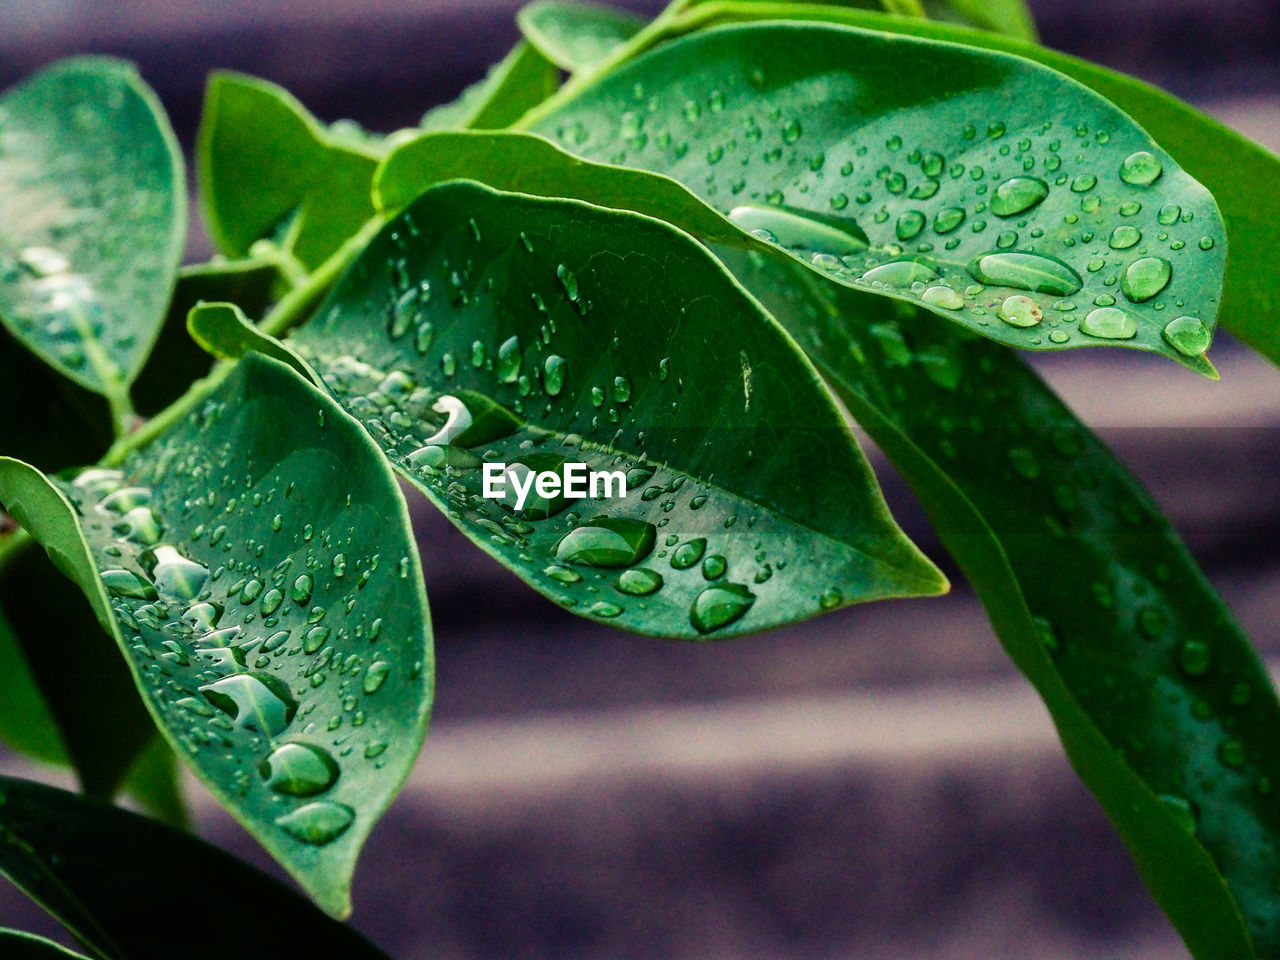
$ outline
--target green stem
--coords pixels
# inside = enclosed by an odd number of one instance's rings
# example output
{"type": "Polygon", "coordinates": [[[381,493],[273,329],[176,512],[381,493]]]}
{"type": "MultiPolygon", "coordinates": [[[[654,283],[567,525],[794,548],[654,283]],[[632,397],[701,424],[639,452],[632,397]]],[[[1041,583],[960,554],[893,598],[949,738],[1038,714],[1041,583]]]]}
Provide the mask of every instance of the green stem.
{"type": "Polygon", "coordinates": [[[86,358],[96,374],[109,407],[115,436],[118,441],[132,431],[137,419],[137,415],[132,403],[128,385],[125,381],[118,366],[103,348],[83,313],[76,306],[69,311],[70,320],[80,336],[84,349],[86,358]]]}
{"type": "MultiPolygon", "coordinates": [[[[308,317],[321,298],[386,222],[383,217],[375,216],[302,282],[293,288],[268,312],[259,325],[261,331],[272,336],[280,336],[308,317]]],[[[234,361],[219,361],[207,376],[195,382],[184,394],[135,432],[116,441],[100,463],[105,466],[118,466],[129,452],[141,448],[188,415],[220,386],[234,368],[234,361]]]]}

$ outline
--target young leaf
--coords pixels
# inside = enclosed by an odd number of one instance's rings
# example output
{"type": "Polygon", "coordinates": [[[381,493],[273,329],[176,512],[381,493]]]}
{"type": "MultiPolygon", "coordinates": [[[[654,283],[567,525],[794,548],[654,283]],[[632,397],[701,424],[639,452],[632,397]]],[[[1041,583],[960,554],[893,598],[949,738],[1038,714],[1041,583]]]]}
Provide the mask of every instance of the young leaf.
{"type": "Polygon", "coordinates": [[[726,637],[817,614],[845,602],[941,592],[946,581],[893,525],[865,460],[814,373],[778,329],[694,240],[663,222],[571,201],[534,199],[456,181],[429,190],[376,237],[315,317],[288,339],[348,410],[362,421],[394,464],[480,546],[542,592],[580,613],[648,634],[683,638],[726,637]],[[626,495],[564,496],[542,491],[519,503],[512,486],[569,462],[626,476],[626,495]],[[503,500],[483,498],[483,463],[505,462],[503,500]]]}
{"type": "Polygon", "coordinates": [[[272,879],[198,839],[120,809],[94,803],[60,790],[11,778],[0,778],[0,870],[105,960],[216,960],[237,956],[337,956],[359,960],[386,960],[381,953],[351,929],[327,918],[304,899],[272,879]],[[192,920],[220,901],[244,908],[223,910],[192,929],[192,920]]]}
{"type": "Polygon", "coordinates": [[[950,551],[978,592],[1007,651],[1043,697],[1074,766],[1118,828],[1152,892],[1199,960],[1275,956],[1280,949],[1280,913],[1275,896],[1272,851],[1280,830],[1273,789],[1280,780],[1280,752],[1274,748],[1280,708],[1264,667],[1146,492],[1016,355],[904,307],[891,320],[865,296],[836,287],[776,259],[727,253],[731,263],[811,356],[854,415],[909,480],[950,551]]]}
{"type": "Polygon", "coordinates": [[[215,395],[113,471],[92,468],[70,481],[49,479],[18,461],[0,459],[0,499],[87,595],[100,621],[114,635],[162,732],[211,790],[327,911],[339,916],[349,911],[349,880],[359,848],[416,758],[425,729],[432,679],[429,626],[419,567],[405,506],[389,470],[363,430],[333,402],[279,362],[251,353],[215,395]]]}
{"type": "Polygon", "coordinates": [[[1035,43],[1038,37],[1033,18],[1023,0],[935,0],[931,3],[926,0],[926,8],[931,16],[939,20],[957,19],[982,29],[999,33],[1017,39],[1035,43]]]}
{"type": "Polygon", "coordinates": [[[82,955],[72,952],[48,940],[29,934],[0,927],[0,952],[9,960],[66,960],[71,957],[75,960],[89,960],[82,955]]]}
{"type": "Polygon", "coordinates": [[[514,123],[530,109],[554,93],[559,85],[559,75],[557,67],[526,41],[520,41],[502,61],[492,67],[483,79],[468,87],[456,101],[435,107],[422,118],[421,127],[428,131],[455,129],[499,129],[514,123]]]}
{"type": "Polygon", "coordinates": [[[182,253],[186,213],[185,184],[180,151],[159,103],[131,65],[107,58],[89,57],[63,61],[41,71],[0,98],[0,323],[41,359],[85,389],[118,398],[139,371],[158,332],[182,253]]]}
{"type": "Polygon", "coordinates": [[[571,72],[588,71],[606,58],[618,46],[633,37],[645,24],[644,18],[623,10],[590,3],[564,2],[560,0],[538,0],[519,10],[517,21],[525,38],[556,66],[571,72]]]}
{"type": "MultiPolygon", "coordinates": [[[[288,288],[277,257],[263,255],[242,260],[217,260],[182,267],[161,333],[150,358],[135,383],[133,392],[136,409],[143,415],[153,416],[177,400],[195,381],[209,373],[211,362],[209,355],[193,342],[187,332],[186,317],[197,303],[209,301],[229,301],[237,303],[248,315],[261,319],[267,308],[288,288]]],[[[97,457],[81,459],[80,463],[93,462],[97,457]]],[[[27,459],[12,451],[4,451],[21,459],[27,459]]]]}
{"type": "Polygon", "coordinates": [[[251,77],[223,72],[210,76],[199,137],[197,166],[207,225],[219,249],[231,257],[246,257],[256,240],[267,239],[291,253],[306,267],[313,270],[333,253],[373,215],[368,191],[379,153],[367,145],[354,145],[349,138],[332,135],[294,98],[279,86],[251,77]]]}
{"type": "Polygon", "coordinates": [[[1215,320],[1225,259],[1225,235],[1213,198],[1122,112],[1094,93],[1053,71],[1023,59],[902,36],[828,25],[773,23],[712,28],[663,44],[532,117],[531,126],[581,156],[669,174],[744,228],[840,283],[915,303],[1000,343],[1036,350],[1118,344],[1157,353],[1212,376],[1202,353],[1215,320]]]}
{"type": "Polygon", "coordinates": [[[1280,364],[1280,325],[1272,319],[1280,313],[1280,260],[1272,255],[1280,246],[1280,219],[1273,215],[1274,198],[1280,194],[1280,160],[1274,154],[1172,96],[1144,82],[1060,52],[986,32],[904,18],[876,16],[845,9],[810,4],[716,3],[700,8],[697,25],[753,19],[817,19],[894,32],[1015,54],[1049,66],[1098,92],[1123,109],[1179,159],[1189,173],[1211,190],[1226,222],[1231,242],[1219,319],[1223,326],[1272,360],[1280,364]]]}

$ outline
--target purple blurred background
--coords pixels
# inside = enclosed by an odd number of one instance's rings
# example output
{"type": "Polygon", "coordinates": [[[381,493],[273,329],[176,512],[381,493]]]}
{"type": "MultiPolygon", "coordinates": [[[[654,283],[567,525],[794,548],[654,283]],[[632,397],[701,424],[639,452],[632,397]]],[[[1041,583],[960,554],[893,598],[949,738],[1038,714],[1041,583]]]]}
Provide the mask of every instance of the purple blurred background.
{"type": "MultiPolygon", "coordinates": [[[[783,631],[719,645],[673,644],[631,636],[575,618],[537,596],[469,544],[426,505],[414,501],[437,637],[439,684],[433,731],[408,788],[373,836],[356,881],[354,923],[399,960],[732,960],[1176,958],[1186,954],[1148,897],[1106,819],[1068,768],[1043,709],[1009,664],[965,584],[944,599],[854,607],[783,631]]],[[[283,83],[324,120],[352,117],[374,131],[412,125],[427,107],[452,97],[515,42],[514,0],[220,1],[11,0],[0,7],[0,85],[6,86],[47,61],[75,52],[107,52],[137,60],[190,150],[207,71],[226,66],[283,83]]],[[[1224,380],[1215,385],[1157,360],[1115,350],[1038,357],[1035,364],[1150,486],[1273,667],[1280,652],[1280,372],[1222,336],[1213,351],[1224,380]]],[[[1033,4],[1045,43],[1151,79],[1277,150],[1280,146],[1280,7],[1266,0],[1041,0],[1033,4]]],[[[192,804],[204,835],[275,873],[266,856],[196,787],[192,804]]],[[[904,485],[872,450],[886,493],[910,532],[937,560],[942,556],[904,485]]],[[[0,924],[52,931],[54,926],[0,881],[0,924]]],[[[0,753],[0,771],[59,779],[0,753]]],[[[619,4],[652,14],[656,2],[619,4]]],[[[208,252],[197,229],[191,254],[208,252]]]]}

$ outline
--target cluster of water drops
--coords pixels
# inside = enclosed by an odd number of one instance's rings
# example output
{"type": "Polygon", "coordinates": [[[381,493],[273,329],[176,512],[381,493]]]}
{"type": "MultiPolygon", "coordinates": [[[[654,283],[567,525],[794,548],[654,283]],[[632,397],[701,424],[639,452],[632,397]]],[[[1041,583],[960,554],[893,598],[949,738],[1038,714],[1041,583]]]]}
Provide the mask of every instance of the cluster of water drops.
{"type": "MultiPolygon", "coordinates": [[[[569,150],[590,153],[612,149],[608,161],[670,172],[759,239],[783,247],[813,266],[847,283],[910,298],[1013,343],[1059,346],[1160,337],[1183,356],[1196,357],[1208,348],[1211,329],[1195,314],[1213,301],[1192,303],[1172,294],[1176,270],[1209,269],[1214,236],[1197,230],[1194,211],[1161,199],[1162,160],[1147,148],[1117,155],[1108,130],[1045,121],[1036,129],[1012,134],[1003,122],[967,126],[944,144],[913,143],[897,133],[876,133],[878,123],[859,132],[859,145],[806,143],[803,117],[765,106],[754,92],[737,100],[718,89],[686,103],[678,121],[640,87],[617,135],[600,141],[583,122],[562,123],[555,132],[569,150]]],[[[759,70],[745,86],[763,87],[759,70]]]]}
{"type": "Polygon", "coordinates": [[[278,827],[303,843],[323,846],[347,831],[356,816],[351,806],[327,798],[353,754],[379,767],[389,744],[366,715],[362,699],[376,695],[393,673],[394,652],[382,653],[382,618],[353,613],[362,592],[374,576],[389,577],[378,555],[363,555],[308,523],[292,531],[294,484],[280,482],[264,492],[216,485],[177,508],[163,509],[153,486],[129,482],[121,471],[95,468],[83,471],[63,488],[79,515],[128,649],[167,725],[200,766],[227,766],[230,782],[242,797],[265,786],[269,815],[278,827]],[[231,529],[246,515],[262,516],[268,535],[239,540],[231,529]],[[184,537],[163,514],[180,512],[184,537]],[[321,706],[338,706],[327,720],[314,715],[321,706]],[[221,556],[216,565],[193,558],[191,544],[202,557],[221,556]],[[240,760],[246,747],[260,758],[252,764],[240,760]],[[284,558],[268,568],[268,554],[284,558]],[[194,513],[214,519],[194,524],[194,513]]]}

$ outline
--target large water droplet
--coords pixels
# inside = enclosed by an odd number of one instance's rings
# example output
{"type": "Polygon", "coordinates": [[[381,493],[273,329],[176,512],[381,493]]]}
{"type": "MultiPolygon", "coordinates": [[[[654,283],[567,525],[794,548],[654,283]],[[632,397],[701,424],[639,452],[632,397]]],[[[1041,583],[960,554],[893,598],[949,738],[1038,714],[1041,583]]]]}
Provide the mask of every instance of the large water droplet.
{"type": "Polygon", "coordinates": [[[330,843],[346,831],[354,820],[354,811],[348,806],[328,801],[317,801],[305,805],[277,819],[274,823],[301,842],[318,846],[330,843]]]}
{"type": "Polygon", "coordinates": [[[1110,247],[1114,249],[1127,249],[1137,244],[1141,239],[1141,233],[1137,228],[1127,224],[1122,224],[1114,228],[1108,242],[1110,247]]]}
{"type": "Polygon", "coordinates": [[[563,357],[552,353],[545,359],[544,366],[543,384],[548,396],[558,396],[563,389],[565,381],[567,362],[563,357]]]}
{"type": "Polygon", "coordinates": [[[555,557],[564,562],[600,567],[626,567],[637,563],[652,551],[656,537],[656,528],[648,522],[625,518],[598,516],[577,527],[564,536],[556,546],[555,557]]]}
{"type": "Polygon", "coordinates": [[[1120,167],[1120,176],[1123,181],[1132,185],[1145,186],[1155,181],[1162,174],[1162,165],[1159,159],[1149,152],[1145,151],[1137,151],[1125,158],[1120,167]]]}
{"type": "Polygon", "coordinates": [[[518,338],[517,336],[511,336],[499,346],[495,371],[498,381],[505,383],[511,383],[516,381],[521,370],[523,358],[518,338]]]}
{"type": "Polygon", "coordinates": [[[938,285],[927,288],[921,295],[921,302],[927,305],[949,310],[958,310],[964,307],[964,300],[956,291],[946,285],[938,285]]]}
{"type": "Polygon", "coordinates": [[[1181,826],[1193,835],[1198,827],[1198,819],[1193,806],[1190,801],[1181,796],[1168,794],[1159,794],[1158,798],[1181,826]]]}
{"type": "Polygon", "coordinates": [[[1002,217],[1010,217],[1027,211],[1040,203],[1048,196],[1049,188],[1045,182],[1036,178],[1026,177],[1015,177],[1001,183],[996,189],[991,199],[990,208],[993,214],[1002,217]]]}
{"type": "Polygon", "coordinates": [[[362,682],[362,689],[365,694],[370,695],[377,693],[384,684],[390,672],[391,664],[381,660],[372,662],[365,672],[362,682]]]}
{"type": "Polygon", "coordinates": [[[259,765],[259,773],[273,790],[284,795],[304,797],[313,796],[328,790],[339,777],[339,767],[329,753],[319,747],[303,743],[287,743],[275,748],[259,765]]]}
{"type": "Polygon", "coordinates": [[[1121,284],[1123,293],[1131,301],[1137,303],[1151,299],[1166,287],[1171,279],[1172,269],[1169,261],[1158,257],[1143,257],[1134,261],[1127,267],[1121,284]]]}
{"type": "Polygon", "coordinates": [[[691,623],[701,633],[710,633],[726,626],[743,617],[757,599],[746,587],[735,583],[718,583],[707,587],[698,594],[693,603],[690,614],[691,623]]]}
{"type": "Polygon", "coordinates": [[[728,215],[730,220],[747,232],[761,231],[774,239],[772,241],[785,248],[824,252],[839,257],[859,253],[866,250],[869,244],[865,234],[850,220],[839,220],[840,227],[825,222],[816,214],[802,214],[779,208],[745,205],[733,208],[728,215]]]}
{"type": "Polygon", "coordinates": [[[156,544],[163,535],[164,527],[152,509],[147,506],[140,506],[127,511],[121,519],[113,527],[113,531],[123,539],[145,546],[156,544]]]}
{"type": "Polygon", "coordinates": [[[163,545],[154,548],[143,555],[142,560],[144,567],[148,568],[158,592],[165,597],[187,602],[194,600],[204,588],[210,575],[208,568],[185,557],[173,546],[163,545]]]}
{"type": "Polygon", "coordinates": [[[912,259],[904,259],[885,263],[867,270],[859,279],[862,283],[881,284],[897,288],[908,288],[915,282],[929,282],[938,278],[938,274],[929,264],[912,259]]]}
{"type": "Polygon", "coordinates": [[[1083,285],[1081,278],[1070,266],[1056,259],[1039,254],[1020,252],[994,252],[975,258],[968,266],[969,273],[981,283],[997,285],[1062,296],[1068,296],[1079,291],[1083,285]]]}
{"type": "Polygon", "coordinates": [[[1209,347],[1211,340],[1210,331],[1200,319],[1189,316],[1183,316],[1170,321],[1162,331],[1163,338],[1176,350],[1186,356],[1196,356],[1204,353],[1209,347]]]}
{"type": "Polygon", "coordinates": [[[275,736],[282,732],[292,720],[299,706],[290,693],[286,684],[277,677],[263,673],[249,673],[225,677],[198,689],[213,705],[231,717],[240,726],[256,730],[269,736],[275,736]]]}
{"type": "Polygon", "coordinates": [[[999,309],[999,316],[1007,323],[1013,326],[1023,328],[1032,327],[1040,324],[1043,318],[1042,309],[1037,301],[1024,295],[1013,295],[1004,300],[999,309]]]}
{"type": "Polygon", "coordinates": [[[136,599],[153,600],[157,599],[157,593],[152,584],[130,570],[114,568],[101,571],[99,576],[109,592],[115,595],[128,597],[136,599]]]}
{"type": "Polygon", "coordinates": [[[918,235],[924,227],[926,220],[924,213],[918,210],[907,210],[899,217],[895,227],[895,232],[898,239],[905,242],[912,239],[918,235]]]}
{"type": "Polygon", "coordinates": [[[935,215],[933,229],[940,234],[946,234],[952,232],[962,224],[966,217],[966,211],[960,207],[949,207],[941,210],[935,215]]]}
{"type": "Polygon", "coordinates": [[[623,593],[636,596],[644,596],[654,593],[662,587],[664,582],[662,576],[655,571],[642,567],[638,567],[625,570],[617,576],[616,589],[623,593]]]}
{"type": "Polygon", "coordinates": [[[1105,339],[1131,339],[1136,335],[1137,329],[1136,323],[1130,315],[1121,309],[1113,307],[1101,307],[1090,312],[1080,324],[1081,332],[1094,337],[1105,339]]]}
{"type": "Polygon", "coordinates": [[[673,553],[670,561],[672,566],[677,569],[686,569],[694,565],[702,556],[705,550],[706,542],[705,538],[695,538],[679,545],[673,553]]]}

